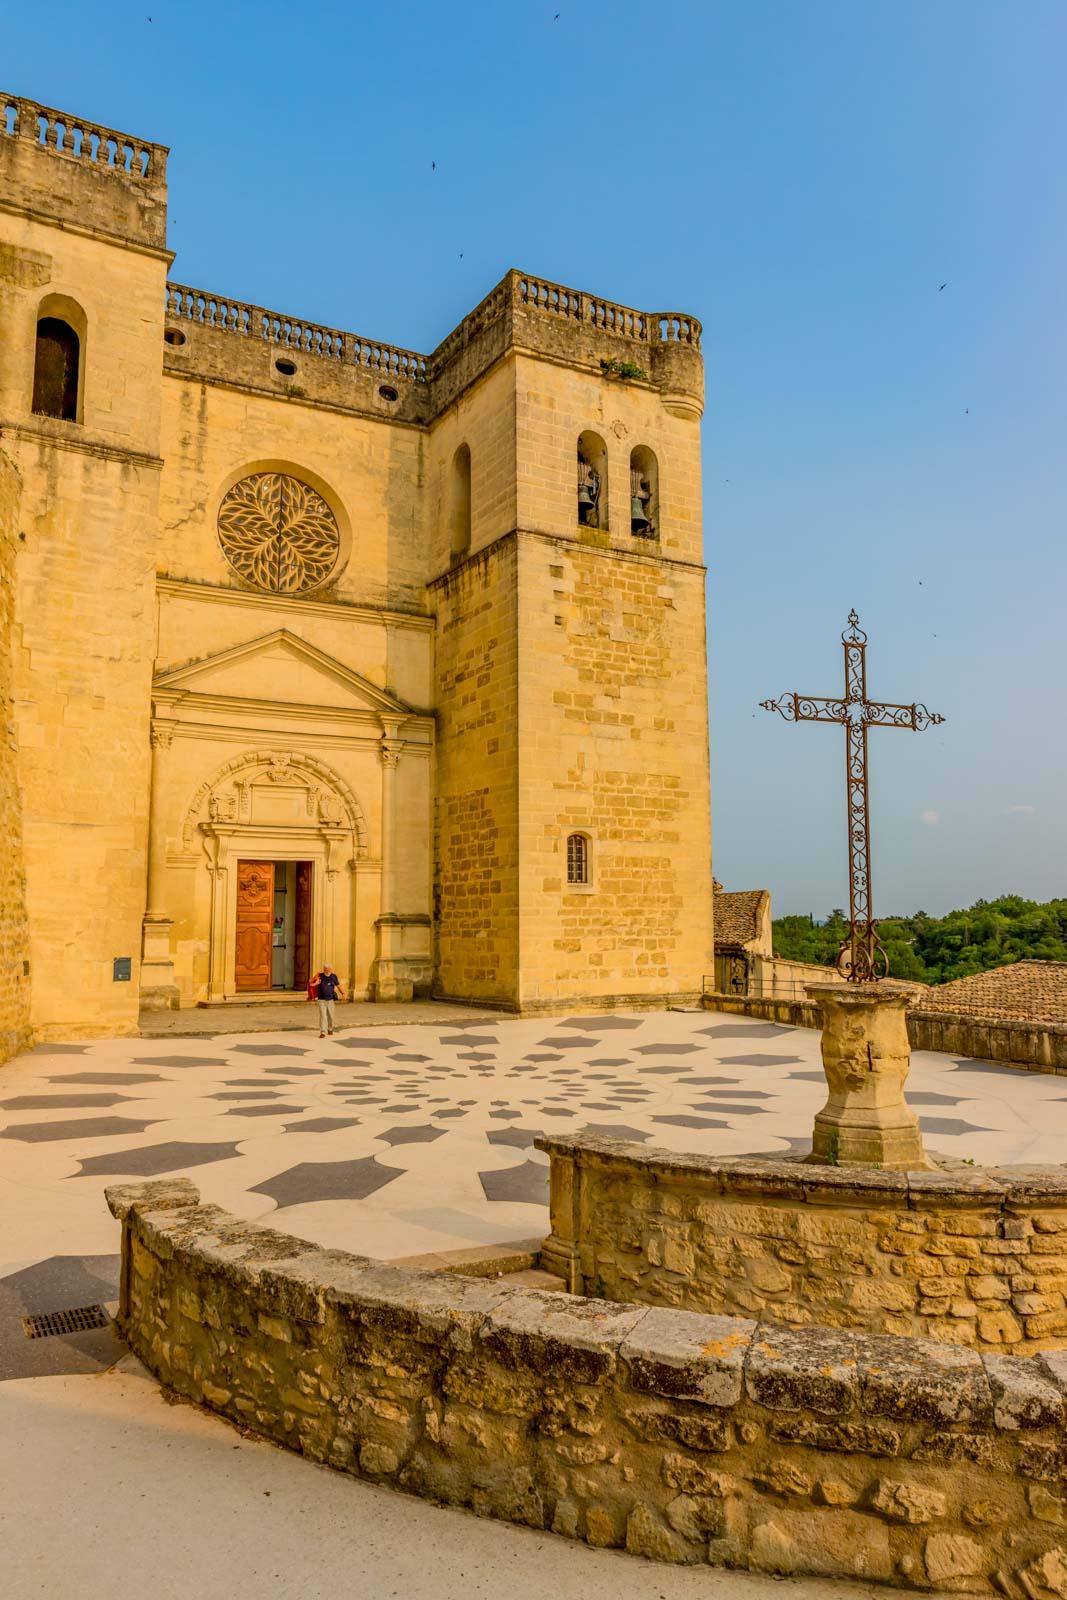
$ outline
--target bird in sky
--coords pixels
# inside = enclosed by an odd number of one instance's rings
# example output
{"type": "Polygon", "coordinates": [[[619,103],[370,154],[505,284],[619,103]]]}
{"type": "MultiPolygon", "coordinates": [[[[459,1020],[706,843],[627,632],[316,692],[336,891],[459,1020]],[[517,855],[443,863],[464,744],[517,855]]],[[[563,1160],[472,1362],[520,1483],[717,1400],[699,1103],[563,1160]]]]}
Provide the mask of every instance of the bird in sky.
{"type": "Polygon", "coordinates": [[[436,161],[432,159],[431,166],[432,171],[436,171],[436,161]]]}
{"type": "Polygon", "coordinates": [[[939,286],[938,293],[942,292],[945,287],[947,287],[947,281],[939,286]]]}

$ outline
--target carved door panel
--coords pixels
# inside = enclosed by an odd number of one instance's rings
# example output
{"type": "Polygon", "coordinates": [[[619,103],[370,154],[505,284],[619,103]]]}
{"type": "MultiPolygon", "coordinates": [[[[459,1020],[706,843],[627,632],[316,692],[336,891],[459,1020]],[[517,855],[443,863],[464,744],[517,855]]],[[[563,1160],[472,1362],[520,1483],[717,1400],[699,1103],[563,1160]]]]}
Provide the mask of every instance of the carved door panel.
{"type": "Polygon", "coordinates": [[[298,862],[296,866],[296,898],[294,924],[294,936],[295,952],[293,985],[296,990],[305,989],[310,976],[311,902],[312,890],[312,862],[298,862]]]}
{"type": "Polygon", "coordinates": [[[237,888],[235,977],[237,990],[268,990],[271,986],[271,973],[274,893],[274,863],[269,861],[242,861],[238,862],[237,888]]]}

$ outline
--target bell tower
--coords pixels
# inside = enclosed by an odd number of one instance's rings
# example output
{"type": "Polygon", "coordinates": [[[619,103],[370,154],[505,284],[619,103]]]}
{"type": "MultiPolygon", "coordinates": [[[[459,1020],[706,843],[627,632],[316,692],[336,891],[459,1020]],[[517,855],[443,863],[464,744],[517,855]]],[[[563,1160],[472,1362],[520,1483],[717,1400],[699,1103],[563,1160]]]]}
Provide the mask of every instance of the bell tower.
{"type": "Polygon", "coordinates": [[[586,1002],[641,1005],[694,997],[713,968],[708,721],[699,429],[704,393],[699,322],[684,314],[645,313],[513,271],[431,358],[439,409],[432,432],[442,465],[461,447],[469,463],[469,540],[458,557],[439,536],[438,559],[450,563],[428,586],[437,617],[436,983],[439,993],[533,1011],[586,1002]]]}
{"type": "Polygon", "coordinates": [[[1,441],[21,480],[14,596],[14,693],[31,945],[32,1023],[36,1036],[136,1032],[141,920],[145,899],[149,774],[149,688],[153,653],[163,319],[166,269],[166,148],[14,96],[0,96],[0,414],[1,441]]]}

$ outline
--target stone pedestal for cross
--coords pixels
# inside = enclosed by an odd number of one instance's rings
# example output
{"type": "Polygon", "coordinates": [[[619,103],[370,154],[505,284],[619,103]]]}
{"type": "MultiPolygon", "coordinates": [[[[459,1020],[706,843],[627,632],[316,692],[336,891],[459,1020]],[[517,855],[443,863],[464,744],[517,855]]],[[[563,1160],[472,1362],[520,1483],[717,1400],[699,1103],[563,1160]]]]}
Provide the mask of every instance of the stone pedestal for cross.
{"type": "Polygon", "coordinates": [[[905,1010],[913,992],[909,985],[886,982],[815,984],[805,991],[819,1005],[822,1016],[821,1052],[829,1090],[828,1102],[815,1118],[812,1151],[808,1161],[841,1166],[869,1166],[898,1171],[935,1170],[935,1164],[925,1154],[917,1116],[907,1105],[903,1088],[911,1065],[905,1010]]]}

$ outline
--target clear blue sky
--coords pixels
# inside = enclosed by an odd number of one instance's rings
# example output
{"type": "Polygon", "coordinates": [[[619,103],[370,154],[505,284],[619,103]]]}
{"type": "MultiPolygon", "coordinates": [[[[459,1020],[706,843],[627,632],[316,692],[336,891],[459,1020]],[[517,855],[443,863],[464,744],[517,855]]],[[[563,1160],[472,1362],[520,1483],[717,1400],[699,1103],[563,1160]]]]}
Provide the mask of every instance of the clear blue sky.
{"type": "Polygon", "coordinates": [[[428,351],[512,264],[647,309],[683,308],[702,317],[709,394],[704,426],[716,874],[730,887],[770,886],[777,911],[824,911],[847,898],[841,736],[829,728],[787,726],[756,703],[789,687],[832,693],[841,676],[839,632],[853,603],[870,634],[871,693],[926,702],[949,719],[940,730],[872,734],[876,910],[935,912],[1011,890],[1037,898],[1067,894],[1067,710],[1064,476],[1067,352],[1064,316],[1067,7],[1059,0],[741,0],[648,4],[551,0],[510,4],[182,4],[9,7],[2,34],[6,88],[170,144],[173,274],[182,281],[428,351]]]}

